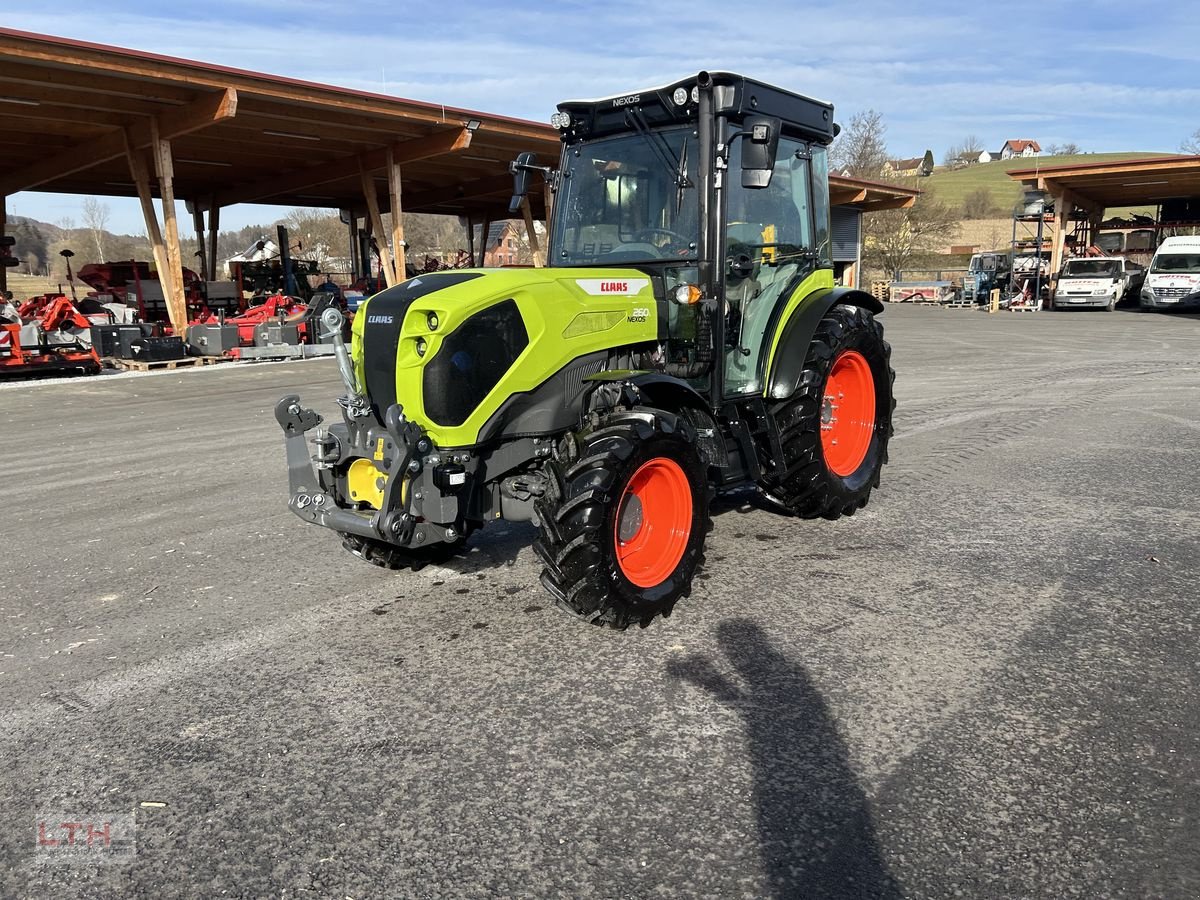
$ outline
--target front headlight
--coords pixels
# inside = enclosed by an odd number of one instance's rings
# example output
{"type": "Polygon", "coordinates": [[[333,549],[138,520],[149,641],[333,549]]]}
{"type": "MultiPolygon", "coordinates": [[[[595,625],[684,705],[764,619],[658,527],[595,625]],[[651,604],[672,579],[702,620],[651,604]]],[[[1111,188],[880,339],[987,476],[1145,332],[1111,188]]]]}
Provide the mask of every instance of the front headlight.
{"type": "Polygon", "coordinates": [[[1093,296],[1102,296],[1106,295],[1110,293],[1112,289],[1110,288],[1097,288],[1092,291],[1093,296]]]}

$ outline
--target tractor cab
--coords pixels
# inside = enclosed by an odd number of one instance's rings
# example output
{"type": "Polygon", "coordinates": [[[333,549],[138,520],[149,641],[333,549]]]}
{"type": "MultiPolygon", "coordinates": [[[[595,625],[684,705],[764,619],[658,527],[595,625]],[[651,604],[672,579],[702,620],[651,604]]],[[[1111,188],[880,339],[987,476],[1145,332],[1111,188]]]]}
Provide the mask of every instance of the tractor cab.
{"type": "MultiPolygon", "coordinates": [[[[832,105],[729,73],[702,74],[664,87],[590,101],[564,102],[551,118],[564,143],[559,168],[548,176],[555,195],[547,263],[553,267],[622,267],[651,275],[665,312],[674,364],[699,370],[706,348],[696,346],[701,299],[716,304],[720,314],[712,317],[713,344],[724,354],[724,364],[702,377],[712,401],[763,391],[772,320],[782,299],[806,278],[832,266],[829,234],[826,147],[835,135],[832,105]]],[[[515,204],[528,186],[524,174],[538,169],[528,156],[513,165],[517,179],[515,204]]]]}

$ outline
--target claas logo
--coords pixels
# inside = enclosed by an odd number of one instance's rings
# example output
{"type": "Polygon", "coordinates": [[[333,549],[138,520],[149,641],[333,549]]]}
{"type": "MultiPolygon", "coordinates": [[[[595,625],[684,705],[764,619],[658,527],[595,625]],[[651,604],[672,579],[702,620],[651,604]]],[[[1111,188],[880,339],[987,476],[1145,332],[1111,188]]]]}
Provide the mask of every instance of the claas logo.
{"type": "Polygon", "coordinates": [[[0,265],[7,267],[13,267],[19,265],[19,260],[12,255],[12,249],[16,242],[16,237],[9,235],[4,235],[0,237],[0,265]]]}

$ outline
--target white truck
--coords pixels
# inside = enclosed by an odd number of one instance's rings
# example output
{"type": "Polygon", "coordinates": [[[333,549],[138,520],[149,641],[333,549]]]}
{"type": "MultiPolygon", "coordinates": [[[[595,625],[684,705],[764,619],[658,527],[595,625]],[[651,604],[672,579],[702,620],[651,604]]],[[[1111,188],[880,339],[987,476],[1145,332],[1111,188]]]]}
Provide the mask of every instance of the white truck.
{"type": "Polygon", "coordinates": [[[1076,308],[1100,308],[1112,311],[1125,295],[1130,292],[1137,297],[1145,276],[1145,268],[1122,257],[1108,257],[1082,257],[1066,260],[1059,275],[1053,298],[1053,306],[1057,309],[1076,308]]]}
{"type": "Polygon", "coordinates": [[[1200,237],[1167,237],[1158,248],[1151,262],[1145,282],[1140,294],[1140,306],[1144,309],[1187,309],[1194,310],[1200,308],[1200,237]]]}

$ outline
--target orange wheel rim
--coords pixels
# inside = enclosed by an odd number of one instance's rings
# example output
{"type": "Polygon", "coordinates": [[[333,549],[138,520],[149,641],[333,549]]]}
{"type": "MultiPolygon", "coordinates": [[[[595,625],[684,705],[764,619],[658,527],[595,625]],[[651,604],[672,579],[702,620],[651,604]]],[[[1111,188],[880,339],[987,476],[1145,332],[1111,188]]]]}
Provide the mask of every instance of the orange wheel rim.
{"type": "Polygon", "coordinates": [[[824,457],[828,469],[838,476],[845,477],[856,472],[866,457],[875,428],[876,404],[874,381],[870,366],[865,357],[857,351],[847,350],[842,352],[835,360],[826,382],[821,413],[821,438],[824,457]]]}
{"type": "Polygon", "coordinates": [[[684,470],[673,460],[661,457],[647,461],[635,471],[622,493],[614,525],[614,543],[617,561],[622,573],[634,585],[644,588],[654,587],[668,578],[678,565],[686,549],[690,535],[693,509],[690,484],[684,470]]]}

